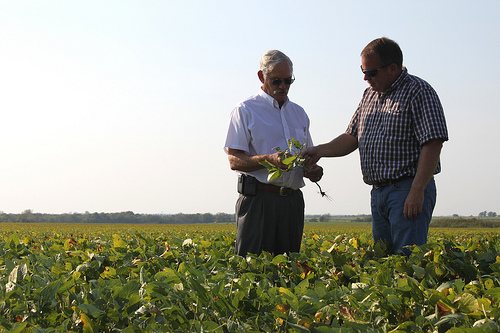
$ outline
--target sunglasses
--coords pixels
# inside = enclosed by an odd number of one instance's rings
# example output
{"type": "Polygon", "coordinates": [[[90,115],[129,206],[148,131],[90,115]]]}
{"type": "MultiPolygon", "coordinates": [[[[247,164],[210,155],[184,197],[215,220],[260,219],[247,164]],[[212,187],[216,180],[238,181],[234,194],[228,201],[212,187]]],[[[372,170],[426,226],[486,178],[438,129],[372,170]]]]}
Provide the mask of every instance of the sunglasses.
{"type": "Polygon", "coordinates": [[[387,65],[382,66],[377,69],[373,70],[363,70],[362,66],[360,66],[361,69],[363,73],[364,74],[370,77],[374,77],[378,74],[379,70],[380,70],[390,65],[391,64],[387,64],[387,65]]]}
{"type": "Polygon", "coordinates": [[[271,79],[271,84],[274,85],[279,86],[283,82],[287,85],[288,85],[292,84],[295,80],[295,77],[294,76],[287,78],[283,79],[279,79],[277,78],[271,79]]]}

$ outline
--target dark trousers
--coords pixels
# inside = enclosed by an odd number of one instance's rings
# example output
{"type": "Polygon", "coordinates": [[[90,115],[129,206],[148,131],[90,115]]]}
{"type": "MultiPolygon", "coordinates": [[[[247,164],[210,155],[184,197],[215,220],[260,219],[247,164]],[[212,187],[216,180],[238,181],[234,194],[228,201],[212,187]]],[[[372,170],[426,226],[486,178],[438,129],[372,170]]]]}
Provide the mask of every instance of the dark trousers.
{"type": "Polygon", "coordinates": [[[247,196],[240,194],[236,204],[236,215],[237,229],[235,253],[240,256],[244,256],[248,253],[259,255],[263,250],[274,255],[293,252],[299,252],[303,233],[304,223],[304,210],[305,206],[302,192],[298,190],[287,196],[282,196],[278,193],[276,193],[258,190],[256,196],[247,196]]]}

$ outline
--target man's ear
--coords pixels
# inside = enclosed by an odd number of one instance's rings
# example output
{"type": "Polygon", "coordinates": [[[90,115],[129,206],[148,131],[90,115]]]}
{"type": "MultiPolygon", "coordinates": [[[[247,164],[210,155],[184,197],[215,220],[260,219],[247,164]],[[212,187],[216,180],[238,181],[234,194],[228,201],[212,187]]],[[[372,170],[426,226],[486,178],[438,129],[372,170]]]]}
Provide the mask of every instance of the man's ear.
{"type": "Polygon", "coordinates": [[[395,64],[397,63],[391,63],[389,66],[390,71],[392,75],[399,76],[399,75],[401,71],[397,65],[395,64]]]}
{"type": "Polygon", "coordinates": [[[264,83],[265,80],[264,75],[262,71],[263,70],[259,70],[258,72],[258,76],[261,82],[264,83]]]}

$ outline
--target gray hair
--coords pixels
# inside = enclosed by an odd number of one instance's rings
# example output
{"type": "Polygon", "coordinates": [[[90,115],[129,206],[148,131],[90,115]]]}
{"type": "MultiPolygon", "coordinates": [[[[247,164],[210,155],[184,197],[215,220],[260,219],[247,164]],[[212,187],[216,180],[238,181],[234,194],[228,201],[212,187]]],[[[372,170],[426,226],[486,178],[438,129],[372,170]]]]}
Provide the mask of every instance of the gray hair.
{"type": "Polygon", "coordinates": [[[293,73],[293,64],[289,57],[287,56],[282,52],[278,50],[270,50],[266,52],[265,52],[263,56],[261,57],[260,62],[260,69],[263,73],[266,78],[267,74],[273,70],[274,66],[275,66],[279,63],[286,61],[290,66],[291,67],[293,73]]]}

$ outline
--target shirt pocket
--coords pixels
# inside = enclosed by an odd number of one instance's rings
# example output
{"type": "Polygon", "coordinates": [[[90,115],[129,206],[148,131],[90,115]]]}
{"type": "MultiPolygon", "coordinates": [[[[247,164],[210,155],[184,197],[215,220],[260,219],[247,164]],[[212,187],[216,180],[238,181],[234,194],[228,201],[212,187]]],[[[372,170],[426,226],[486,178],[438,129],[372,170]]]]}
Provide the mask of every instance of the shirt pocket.
{"type": "Polygon", "coordinates": [[[400,140],[406,138],[411,132],[411,116],[409,112],[404,107],[399,106],[399,107],[390,108],[386,110],[382,114],[382,123],[383,133],[391,140],[400,140]]]}
{"type": "Polygon", "coordinates": [[[389,99],[385,101],[383,109],[382,108],[383,121],[385,128],[392,132],[400,133],[402,131],[406,131],[410,129],[411,119],[411,114],[408,108],[407,103],[401,101],[393,100],[389,99]]]}
{"type": "Polygon", "coordinates": [[[307,128],[305,127],[301,128],[294,128],[294,134],[293,139],[297,140],[302,145],[307,143],[308,142],[307,133],[307,128]]]}

